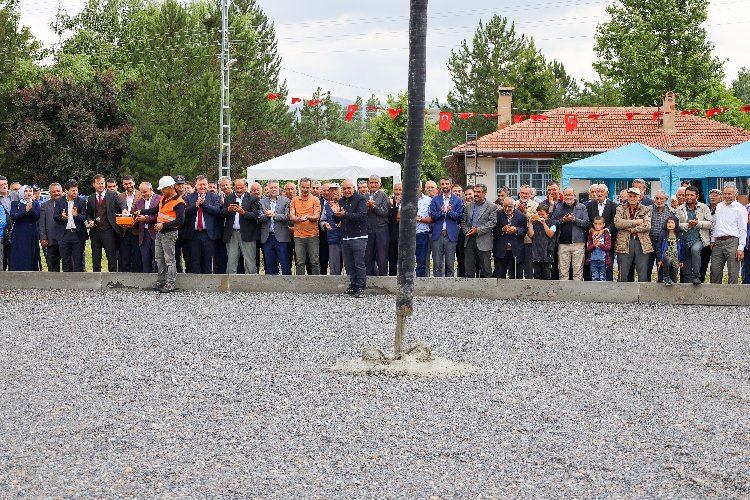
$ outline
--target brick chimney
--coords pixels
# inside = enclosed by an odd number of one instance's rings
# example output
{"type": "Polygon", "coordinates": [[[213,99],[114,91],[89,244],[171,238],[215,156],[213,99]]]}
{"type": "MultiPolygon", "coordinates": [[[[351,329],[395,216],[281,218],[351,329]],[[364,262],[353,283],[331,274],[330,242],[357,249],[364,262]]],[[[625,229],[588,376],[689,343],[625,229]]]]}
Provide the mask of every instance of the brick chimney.
{"type": "Polygon", "coordinates": [[[677,113],[676,106],[676,94],[670,90],[665,96],[661,110],[664,112],[660,127],[665,133],[672,133],[676,132],[675,118],[677,113]]]}
{"type": "Polygon", "coordinates": [[[508,126],[512,123],[512,93],[515,87],[502,87],[498,87],[498,104],[497,113],[501,116],[498,116],[498,130],[499,130],[508,126]]]}

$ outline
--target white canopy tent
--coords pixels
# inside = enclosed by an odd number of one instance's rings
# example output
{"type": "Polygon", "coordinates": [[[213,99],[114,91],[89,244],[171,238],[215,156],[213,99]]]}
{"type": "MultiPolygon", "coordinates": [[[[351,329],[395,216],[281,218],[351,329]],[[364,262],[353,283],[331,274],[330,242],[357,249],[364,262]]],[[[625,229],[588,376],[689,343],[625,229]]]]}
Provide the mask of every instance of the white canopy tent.
{"type": "Polygon", "coordinates": [[[350,179],[367,178],[373,174],[383,177],[393,177],[394,183],[401,182],[401,165],[327,140],[322,140],[316,143],[267,161],[248,167],[247,178],[249,182],[272,179],[287,180],[299,179],[303,177],[309,177],[319,179],[350,179]]]}

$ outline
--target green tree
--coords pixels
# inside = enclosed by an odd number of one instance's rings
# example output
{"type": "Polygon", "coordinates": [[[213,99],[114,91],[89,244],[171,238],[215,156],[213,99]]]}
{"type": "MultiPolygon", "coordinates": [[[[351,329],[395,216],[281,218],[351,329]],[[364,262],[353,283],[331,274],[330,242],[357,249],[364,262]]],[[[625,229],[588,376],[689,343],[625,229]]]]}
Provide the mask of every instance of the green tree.
{"type": "MultiPolygon", "coordinates": [[[[369,153],[404,165],[405,160],[407,137],[407,97],[404,93],[396,97],[389,97],[387,103],[388,108],[403,110],[394,120],[386,110],[370,120],[371,130],[365,136],[369,153]]],[[[439,146],[437,125],[425,117],[423,152],[422,151],[422,167],[421,171],[423,180],[432,179],[438,179],[447,173],[441,161],[443,154],[439,146]]]]}
{"type": "MultiPolygon", "coordinates": [[[[526,114],[566,104],[578,94],[577,82],[567,74],[563,65],[557,61],[548,61],[536,47],[532,39],[516,32],[515,25],[503,17],[495,15],[487,23],[480,22],[470,43],[464,40],[458,50],[452,51],[447,65],[453,86],[447,97],[449,109],[458,112],[495,113],[497,108],[498,86],[516,86],[513,96],[513,105],[519,114],[526,114]]],[[[466,130],[477,131],[482,135],[496,130],[493,121],[478,117],[463,121],[466,130]]],[[[456,128],[452,134],[455,144],[462,143],[463,128],[456,128]]]]}
{"type": "Polygon", "coordinates": [[[732,90],[735,96],[746,105],[750,105],[750,69],[742,67],[739,71],[736,79],[732,81],[732,90]]]}
{"type": "Polygon", "coordinates": [[[597,27],[595,49],[598,59],[593,65],[603,80],[611,81],[622,95],[624,105],[642,105],[649,106],[661,103],[661,99],[665,92],[672,90],[680,95],[680,101],[688,102],[704,99],[713,92],[714,84],[723,80],[723,62],[712,55],[713,46],[707,39],[706,30],[701,26],[707,19],[707,0],[616,0],[606,9],[610,19],[597,27]]]}
{"type": "MultiPolygon", "coordinates": [[[[39,69],[35,61],[42,57],[41,44],[34,39],[28,27],[21,26],[19,18],[17,0],[0,0],[0,124],[4,124],[8,116],[8,112],[11,101],[18,88],[30,85],[37,80],[39,69]]],[[[0,143],[5,142],[5,136],[12,131],[8,127],[0,126],[0,143]]],[[[5,157],[0,146],[0,166],[3,162],[5,157]]]]}
{"type": "Polygon", "coordinates": [[[8,173],[14,178],[44,184],[54,181],[63,181],[70,177],[87,180],[96,172],[108,175],[116,175],[122,173],[122,160],[127,150],[131,127],[119,104],[128,98],[116,87],[112,73],[100,74],[84,84],[55,77],[45,77],[42,82],[30,88],[21,89],[11,100],[7,125],[12,132],[3,139],[10,166],[8,173]]]}

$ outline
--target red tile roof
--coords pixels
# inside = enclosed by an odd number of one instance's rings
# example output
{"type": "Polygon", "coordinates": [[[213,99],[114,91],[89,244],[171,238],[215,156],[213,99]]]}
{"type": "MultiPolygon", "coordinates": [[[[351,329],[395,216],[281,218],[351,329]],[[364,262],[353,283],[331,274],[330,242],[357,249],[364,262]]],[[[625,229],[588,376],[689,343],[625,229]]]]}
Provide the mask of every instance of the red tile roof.
{"type": "MultiPolygon", "coordinates": [[[[553,109],[544,113],[548,118],[544,121],[533,121],[529,119],[478,138],[478,154],[488,156],[512,152],[523,153],[534,153],[602,152],[635,142],[639,142],[657,149],[677,155],[692,156],[735,145],[750,140],[750,131],[698,116],[686,115],[675,115],[676,132],[667,133],[660,129],[653,116],[659,109],[655,107],[576,107],[553,109]],[[564,116],[568,113],[578,114],[578,125],[575,131],[566,134],[564,116]],[[607,114],[595,120],[587,117],[591,114],[607,114]],[[635,113],[631,120],[627,120],[626,113],[635,113]]],[[[459,145],[451,151],[463,154],[464,145],[459,145]]]]}

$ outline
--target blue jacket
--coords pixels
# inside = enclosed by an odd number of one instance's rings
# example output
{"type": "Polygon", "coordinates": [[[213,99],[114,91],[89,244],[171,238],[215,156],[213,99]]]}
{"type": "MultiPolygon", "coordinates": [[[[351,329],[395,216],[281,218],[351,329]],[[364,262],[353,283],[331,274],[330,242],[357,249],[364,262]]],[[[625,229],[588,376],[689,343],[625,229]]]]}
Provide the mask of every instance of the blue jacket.
{"type": "Polygon", "coordinates": [[[497,210],[497,222],[494,230],[493,253],[495,258],[504,258],[507,250],[507,244],[510,243],[512,248],[513,256],[516,261],[524,261],[524,240],[527,230],[527,226],[528,218],[520,211],[515,208],[509,222],[508,217],[504,210],[497,210]],[[502,228],[509,223],[517,229],[517,234],[509,234],[502,231],[502,228]]]}
{"type": "Polygon", "coordinates": [[[432,240],[439,240],[443,227],[443,222],[445,221],[449,240],[457,243],[460,232],[460,224],[464,208],[463,200],[459,197],[451,193],[449,203],[452,209],[446,213],[443,212],[443,194],[441,193],[432,198],[430,206],[430,215],[433,221],[433,233],[432,240]]]}
{"type": "Polygon", "coordinates": [[[326,231],[327,241],[329,245],[335,244],[339,244],[342,242],[341,229],[335,226],[333,212],[328,201],[325,201],[323,205],[323,210],[325,218],[324,221],[330,224],[332,229],[326,231]]]}
{"type": "MultiPolygon", "coordinates": [[[[222,207],[219,202],[219,197],[217,193],[206,192],[205,199],[203,205],[203,218],[208,237],[212,240],[217,240],[223,236],[223,232],[224,220],[220,215],[222,207]]],[[[195,233],[195,227],[198,210],[196,206],[198,198],[198,193],[194,192],[185,196],[186,207],[185,208],[185,221],[182,227],[182,237],[186,239],[192,239],[195,233]]]]}
{"type": "Polygon", "coordinates": [[[8,216],[5,211],[4,207],[0,204],[0,240],[3,237],[6,225],[7,225],[7,220],[8,216]]]}
{"type": "Polygon", "coordinates": [[[367,200],[364,196],[354,193],[350,198],[342,197],[339,201],[339,206],[346,212],[343,218],[335,216],[333,219],[335,223],[342,222],[341,231],[342,238],[353,238],[367,236],[368,232],[368,211],[367,200]]]}
{"type": "MultiPolygon", "coordinates": [[[[656,256],[657,262],[662,262],[665,254],[668,242],[668,233],[666,230],[662,230],[656,250],[657,254],[656,256]]],[[[685,257],[681,235],[677,234],[677,249],[680,262],[684,262],[685,257]]]]}

